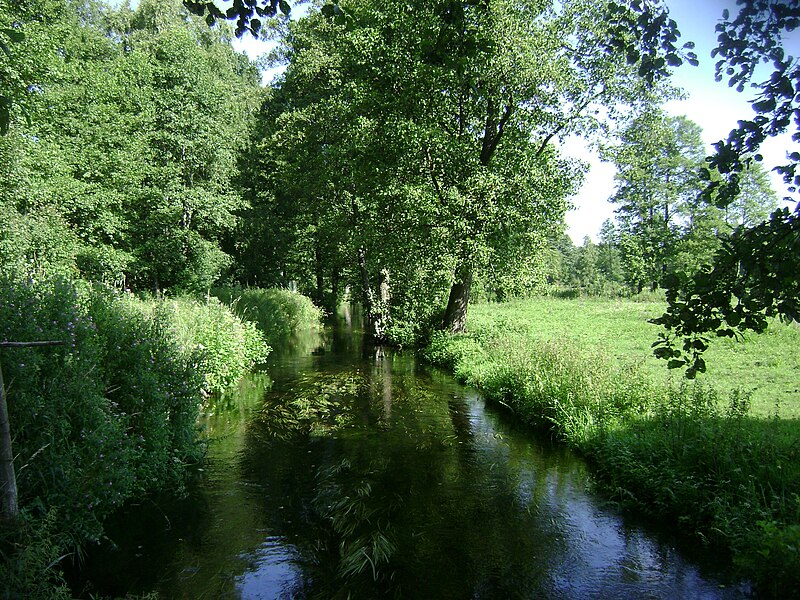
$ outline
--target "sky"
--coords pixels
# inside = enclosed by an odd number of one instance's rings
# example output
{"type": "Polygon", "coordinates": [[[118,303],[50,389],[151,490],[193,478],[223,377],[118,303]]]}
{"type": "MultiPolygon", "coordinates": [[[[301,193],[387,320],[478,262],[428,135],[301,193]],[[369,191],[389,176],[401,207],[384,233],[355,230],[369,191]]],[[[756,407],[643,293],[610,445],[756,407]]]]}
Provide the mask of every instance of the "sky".
{"type": "MultiPolygon", "coordinates": [[[[712,143],[725,139],[740,119],[748,119],[755,115],[748,101],[754,98],[755,90],[745,89],[741,94],[728,87],[726,80],[714,82],[714,59],[709,55],[716,44],[715,26],[726,7],[736,15],[736,0],[667,0],[671,17],[677,22],[682,41],[694,41],[699,64],[697,68],[686,64],[676,69],[672,77],[673,83],[685,90],[688,99],[671,101],[665,105],[665,111],[674,116],[685,115],[703,128],[703,139],[710,154],[712,143]]],[[[596,242],[598,232],[604,220],[614,216],[614,207],[607,199],[613,194],[615,167],[611,164],[603,163],[579,141],[569,140],[565,146],[565,151],[588,162],[590,167],[581,190],[571,199],[574,207],[566,216],[568,232],[574,243],[581,244],[585,236],[589,236],[596,242]]],[[[763,144],[760,152],[764,157],[763,167],[769,169],[785,163],[786,151],[793,145],[788,134],[780,138],[769,139],[763,144]]],[[[800,37],[794,36],[786,42],[786,53],[796,56],[800,53],[800,37]]],[[[772,174],[773,188],[781,199],[785,193],[785,186],[778,174],[772,174]]]]}
{"type": "MultiPolygon", "coordinates": [[[[682,42],[693,40],[700,64],[696,68],[686,64],[675,70],[672,78],[674,84],[684,89],[687,95],[686,100],[672,100],[665,105],[665,111],[674,116],[685,115],[702,127],[704,141],[710,154],[712,143],[726,138],[731,129],[735,128],[739,119],[751,118],[754,114],[748,101],[754,98],[755,90],[745,89],[741,94],[728,87],[726,81],[714,82],[714,61],[709,54],[716,43],[715,26],[726,7],[736,15],[736,0],[667,0],[671,17],[677,22],[682,42]]],[[[583,186],[571,200],[573,207],[566,216],[568,232],[574,243],[581,244],[585,236],[590,236],[596,243],[599,230],[604,220],[614,217],[614,205],[607,201],[613,195],[615,167],[611,164],[602,162],[594,152],[580,139],[573,138],[564,141],[563,150],[565,154],[581,159],[589,164],[589,169],[585,176],[583,186]]],[[[786,152],[792,145],[789,134],[780,138],[770,139],[761,147],[766,169],[785,163],[786,152]]],[[[234,47],[254,58],[269,50],[270,45],[247,36],[234,41],[234,47]]],[[[786,44],[787,53],[797,56],[800,52],[800,34],[789,39],[786,44]]],[[[773,187],[780,198],[784,195],[785,187],[779,176],[773,175],[773,187]]],[[[271,80],[271,74],[265,74],[265,81],[271,80]]]]}

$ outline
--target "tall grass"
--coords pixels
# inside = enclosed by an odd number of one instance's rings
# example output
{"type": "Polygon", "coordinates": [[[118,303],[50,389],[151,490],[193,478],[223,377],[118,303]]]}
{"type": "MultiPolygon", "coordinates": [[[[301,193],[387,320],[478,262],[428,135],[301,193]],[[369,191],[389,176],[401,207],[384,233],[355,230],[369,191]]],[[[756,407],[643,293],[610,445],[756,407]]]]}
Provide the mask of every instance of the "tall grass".
{"type": "Polygon", "coordinates": [[[255,323],[239,318],[215,298],[210,298],[203,302],[198,302],[190,298],[179,299],[148,303],[153,311],[164,313],[174,334],[175,339],[181,348],[194,353],[197,357],[196,368],[204,377],[206,392],[222,391],[234,385],[255,365],[264,361],[271,349],[255,323]]]}
{"type": "Polygon", "coordinates": [[[255,323],[271,345],[277,345],[284,342],[300,329],[317,327],[322,317],[322,310],[317,308],[309,298],[300,294],[283,289],[239,288],[221,288],[212,290],[212,294],[230,307],[236,315],[245,320],[255,323]]]}
{"type": "Polygon", "coordinates": [[[195,303],[188,300],[148,301],[82,282],[40,274],[0,274],[0,341],[61,340],[65,345],[51,348],[3,349],[1,358],[9,407],[22,518],[0,532],[0,597],[50,598],[65,594],[59,583],[59,561],[102,535],[104,518],[125,502],[158,489],[180,490],[188,476],[187,466],[198,463],[203,455],[198,423],[199,407],[208,393],[227,386],[255,361],[262,359],[268,348],[254,326],[243,323],[219,302],[195,303]]]}
{"type": "MultiPolygon", "coordinates": [[[[768,595],[800,594],[800,433],[800,422],[763,413],[751,415],[751,393],[730,386],[722,393],[707,382],[687,383],[656,375],[646,356],[637,355],[635,348],[649,346],[649,328],[635,326],[629,315],[656,312],[659,308],[553,299],[504,305],[474,306],[468,334],[459,336],[435,335],[424,353],[429,360],[452,370],[459,379],[482,390],[488,399],[504,404],[530,424],[546,427],[590,459],[599,485],[618,502],[674,521],[676,525],[706,543],[730,549],[736,564],[768,595]]],[[[781,387],[797,386],[797,371],[783,370],[781,387]]],[[[783,331],[778,337],[792,338],[795,332],[783,331]]]]}

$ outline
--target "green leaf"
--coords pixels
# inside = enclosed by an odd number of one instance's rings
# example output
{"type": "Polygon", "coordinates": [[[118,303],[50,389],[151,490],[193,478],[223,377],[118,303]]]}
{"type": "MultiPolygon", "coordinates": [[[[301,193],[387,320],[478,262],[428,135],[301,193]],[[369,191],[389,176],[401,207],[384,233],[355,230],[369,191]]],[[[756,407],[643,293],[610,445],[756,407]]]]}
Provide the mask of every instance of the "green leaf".
{"type": "Polygon", "coordinates": [[[755,111],[759,113],[763,113],[770,112],[774,110],[776,106],[776,102],[774,98],[768,98],[759,102],[755,102],[751,105],[755,111]]]}
{"type": "Polygon", "coordinates": [[[677,54],[671,53],[666,56],[667,63],[671,66],[677,67],[682,65],[682,60],[677,54]]]}
{"type": "Polygon", "coordinates": [[[291,8],[289,4],[286,0],[280,0],[279,5],[279,7],[281,11],[285,16],[289,16],[291,11],[291,8]]]}
{"type": "Polygon", "coordinates": [[[673,359],[668,362],[668,368],[670,369],[674,369],[683,367],[686,363],[686,361],[684,360],[673,359]]]}
{"type": "Polygon", "coordinates": [[[15,29],[9,28],[0,28],[0,32],[1,30],[11,41],[19,43],[25,40],[25,34],[21,31],[15,29]]]}

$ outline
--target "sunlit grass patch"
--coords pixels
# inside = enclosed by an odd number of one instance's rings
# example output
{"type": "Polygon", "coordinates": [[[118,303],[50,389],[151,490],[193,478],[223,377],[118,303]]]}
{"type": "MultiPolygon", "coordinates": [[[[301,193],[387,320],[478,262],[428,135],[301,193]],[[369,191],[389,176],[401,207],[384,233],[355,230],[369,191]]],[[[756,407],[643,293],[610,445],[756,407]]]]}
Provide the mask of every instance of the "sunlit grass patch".
{"type": "MultiPolygon", "coordinates": [[[[469,334],[486,342],[493,336],[518,339],[520,344],[527,345],[548,341],[561,340],[589,351],[599,352],[616,361],[619,366],[640,365],[653,381],[679,383],[681,372],[668,370],[665,363],[652,356],[651,344],[657,337],[659,328],[647,322],[662,313],[666,305],[658,302],[635,302],[627,300],[576,299],[572,300],[542,298],[498,304],[480,304],[470,307],[469,334]]],[[[700,380],[715,387],[723,398],[736,388],[751,394],[753,415],[768,417],[777,414],[785,418],[800,418],[800,357],[797,351],[800,346],[800,327],[774,321],[765,334],[748,334],[743,342],[727,339],[715,339],[707,353],[708,372],[700,380]]]]}
{"type": "Polygon", "coordinates": [[[664,305],[653,302],[539,299],[472,306],[467,333],[453,337],[438,332],[424,352],[428,359],[453,371],[459,379],[480,389],[488,399],[505,404],[526,422],[549,427],[558,437],[585,455],[593,464],[598,483],[611,498],[657,516],[671,518],[680,528],[704,541],[733,549],[735,563],[767,594],[800,593],[800,466],[800,409],[797,391],[800,374],[796,354],[800,337],[799,327],[774,322],[766,335],[749,337],[742,344],[727,340],[714,344],[707,357],[709,371],[698,381],[688,382],[652,356],[650,346],[658,330],[646,321],[662,312],[664,305]]]}

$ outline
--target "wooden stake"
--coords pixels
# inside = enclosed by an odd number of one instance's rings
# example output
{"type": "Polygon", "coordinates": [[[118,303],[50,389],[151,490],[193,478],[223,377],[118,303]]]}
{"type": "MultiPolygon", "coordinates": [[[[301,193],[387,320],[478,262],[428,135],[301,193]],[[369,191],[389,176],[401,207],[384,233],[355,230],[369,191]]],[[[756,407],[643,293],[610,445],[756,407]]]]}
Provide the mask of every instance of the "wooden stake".
{"type": "MultiPolygon", "coordinates": [[[[2,365],[0,360],[0,521],[8,522],[16,520],[19,514],[18,503],[18,494],[13,459],[12,441],[7,403],[2,370],[2,365]]],[[[43,341],[41,342],[0,342],[0,348],[7,347],[34,347],[63,345],[62,341],[43,341]]]]}
{"type": "Polygon", "coordinates": [[[0,366],[0,519],[5,522],[16,520],[18,516],[17,489],[13,460],[9,419],[1,363],[0,366]]]}

